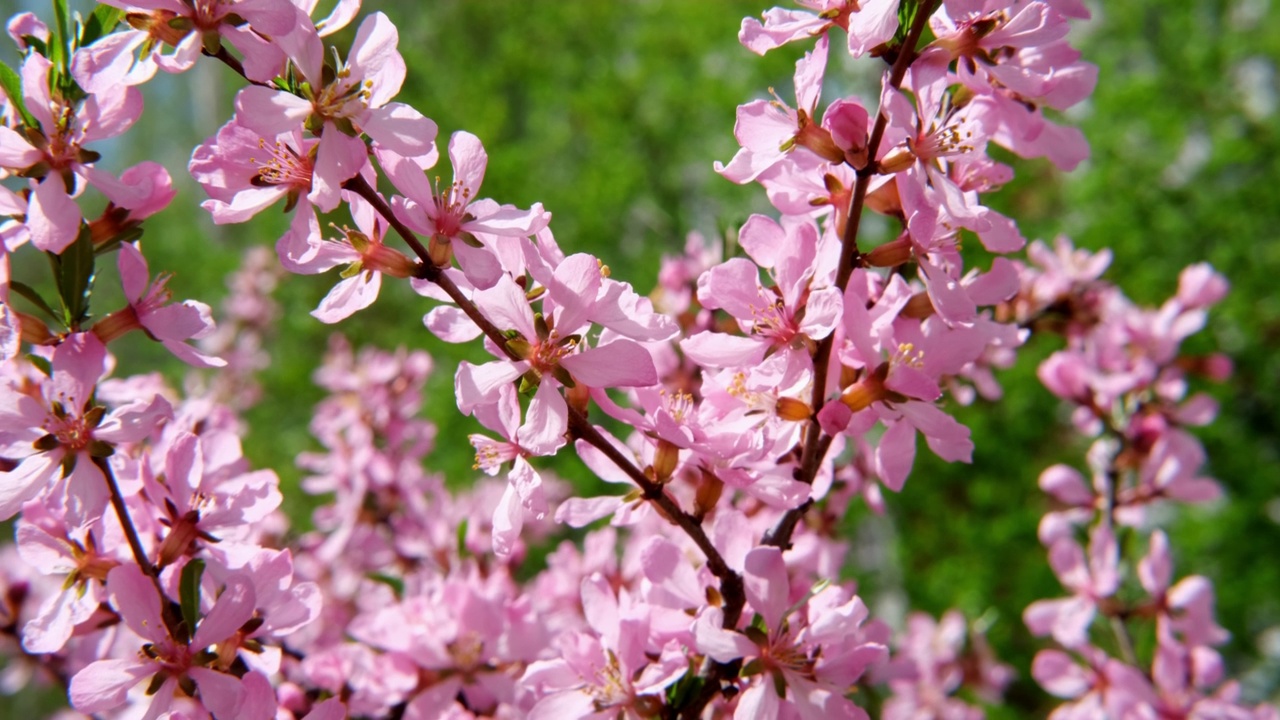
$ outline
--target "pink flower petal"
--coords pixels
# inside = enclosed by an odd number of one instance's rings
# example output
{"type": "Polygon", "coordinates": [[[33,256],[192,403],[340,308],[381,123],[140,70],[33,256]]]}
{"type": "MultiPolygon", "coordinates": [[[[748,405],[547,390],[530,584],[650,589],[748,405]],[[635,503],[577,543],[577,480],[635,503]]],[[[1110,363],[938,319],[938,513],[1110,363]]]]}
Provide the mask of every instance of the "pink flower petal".
{"type": "Polygon", "coordinates": [[[353,277],[345,279],[334,286],[311,315],[324,322],[332,324],[340,321],[360,310],[369,307],[376,300],[380,290],[382,274],[378,272],[362,271],[353,277]]]}
{"type": "Polygon", "coordinates": [[[576,379],[591,387],[601,388],[616,387],[643,387],[657,384],[658,378],[652,357],[644,346],[627,339],[619,339],[607,345],[591,349],[581,353],[565,357],[560,364],[572,373],[576,379]]]}
{"type": "Polygon", "coordinates": [[[1033,661],[1032,676],[1050,693],[1061,698],[1076,698],[1083,694],[1095,684],[1093,678],[1066,653],[1055,650],[1045,650],[1038,653],[1033,661]]]}
{"type": "Polygon", "coordinates": [[[86,714],[103,712],[114,708],[124,703],[129,690],[141,680],[160,668],[154,663],[145,663],[135,659],[110,659],[93,662],[78,672],[71,680],[68,695],[73,707],[86,714]]]}
{"type": "Polygon", "coordinates": [[[211,646],[232,636],[247,622],[252,618],[255,610],[256,597],[251,579],[242,574],[234,574],[227,579],[226,585],[212,609],[199,623],[192,641],[192,647],[203,648],[211,646]]]}
{"type": "Polygon", "coordinates": [[[773,632],[780,628],[783,615],[790,603],[790,588],[785,564],[780,549],[772,547],[758,547],[747,554],[744,563],[745,572],[743,580],[747,597],[753,609],[764,617],[768,629],[773,632]]]}
{"type": "Polygon", "coordinates": [[[37,185],[29,200],[27,218],[27,223],[33,244],[41,251],[61,253],[76,239],[80,228],[82,216],[78,203],[69,197],[60,175],[53,174],[37,185]]]}

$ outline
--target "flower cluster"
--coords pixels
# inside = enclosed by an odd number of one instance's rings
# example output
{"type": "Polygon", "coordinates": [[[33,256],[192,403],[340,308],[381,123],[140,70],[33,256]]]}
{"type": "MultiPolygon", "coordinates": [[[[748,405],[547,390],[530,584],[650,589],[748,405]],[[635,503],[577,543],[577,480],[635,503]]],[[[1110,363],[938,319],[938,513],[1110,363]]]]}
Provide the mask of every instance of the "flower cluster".
{"type": "Polygon", "coordinates": [[[1204,265],[1187,270],[1176,298],[1157,311],[1137,309],[1097,280],[1106,260],[1031,244],[1032,267],[1006,257],[1026,244],[1015,223],[983,203],[1013,172],[986,152],[993,145],[1070,170],[1088,154],[1081,134],[1050,119],[1090,94],[1097,73],[1066,41],[1070,19],[1088,16],[1076,0],[810,0],[742,22],[741,43],[757,53],[799,43],[794,107],[776,95],[740,106],[735,133],[742,149],[716,171],[732,182],[761,184],[778,215],[752,215],[735,233],[741,254],[729,257],[692,236],[683,255],[666,259],[655,293],[645,297],[594,255],[562,251],[541,203],[524,209],[481,195],[488,155],[476,135],[458,130],[446,144],[452,180],[440,179],[436,123],[396,98],[407,75],[395,24],[381,12],[362,19],[345,53],[324,40],[356,17],[359,2],[344,0],[317,22],[313,0],[111,1],[72,23],[62,0],[54,28],[25,13],[8,25],[24,54],[20,71],[4,73],[0,133],[4,255],[0,255],[0,521],[16,517],[17,550],[30,570],[3,568],[2,629],[21,641],[14,668],[63,681],[75,711],[110,717],[274,718],[403,717],[867,717],[872,689],[886,717],[981,717],[979,702],[997,702],[1011,674],[954,612],[938,622],[916,615],[898,638],[840,574],[848,548],[836,528],[856,496],[882,510],[882,488],[903,491],[921,439],[943,461],[970,462],[975,443],[950,406],[1000,394],[991,369],[1006,365],[1034,331],[1062,329],[1070,344],[1041,367],[1046,386],[1076,407],[1076,426],[1096,436],[1093,488],[1068,467],[1048,470],[1041,484],[1066,507],[1047,518],[1040,534],[1071,598],[1032,605],[1026,624],[1071,651],[1044,650],[1031,672],[1053,694],[1074,699],[1061,717],[1276,716],[1272,707],[1246,708],[1222,676],[1211,590],[1201,577],[1172,583],[1166,536],[1155,531],[1137,573],[1148,600],[1119,601],[1118,532],[1146,527],[1145,508],[1156,501],[1212,499],[1217,485],[1196,475],[1204,453],[1183,427],[1208,422],[1215,409],[1187,392],[1179,342],[1200,327],[1226,283],[1204,265]],[[322,451],[300,455],[304,491],[321,497],[308,531],[290,534],[276,473],[253,469],[241,451],[239,411],[256,401],[261,339],[271,333],[275,272],[253,256],[234,282],[242,291],[221,334],[201,302],[171,303],[165,275],[152,279],[138,239],[145,220],[174,198],[167,170],[149,161],[112,176],[89,145],[123,134],[143,110],[138,86],[159,71],[182,74],[204,55],[243,78],[232,118],[193,152],[188,168],[215,223],[240,223],[278,202],[293,218],[274,248],[285,272],[340,275],[312,316],[332,324],[372,307],[384,282],[406,281],[424,300],[423,326],[446,343],[482,342],[487,361],[459,363],[453,378],[457,409],[485,429],[470,436],[481,481],[459,492],[425,466],[436,428],[418,416],[433,361],[424,351],[355,351],[337,335],[315,379],[327,392],[309,428],[322,451]],[[194,368],[225,370],[178,393],[157,376],[119,373],[110,346],[136,329],[194,368]],[[1158,619],[1151,674],[1091,642],[1092,620],[1141,614],[1158,619]],[[874,103],[850,95],[822,103],[832,49],[883,69],[874,103]],[[546,458],[571,452],[617,493],[590,496],[553,476],[546,458]],[[99,316],[90,312],[96,263],[114,251],[125,304],[99,316]],[[56,293],[9,274],[9,253],[47,254],[56,293]],[[108,200],[100,215],[85,214],[91,188],[108,200]],[[891,231],[872,238],[870,212],[891,231]]]}
{"type": "Polygon", "coordinates": [[[1050,565],[1071,596],[1034,602],[1023,614],[1027,626],[1036,636],[1051,636],[1064,650],[1041,650],[1032,667],[1032,675],[1050,693],[1068,700],[1051,717],[1224,717],[1264,720],[1278,717],[1276,707],[1241,703],[1239,684],[1224,680],[1223,660],[1215,649],[1229,638],[1213,617],[1213,586],[1204,576],[1191,576],[1174,583],[1168,536],[1154,525],[1152,506],[1163,503],[1206,503],[1222,496],[1218,482],[1201,474],[1206,452],[1186,427],[1211,423],[1218,406],[1205,394],[1188,397],[1188,374],[1222,379],[1231,369],[1223,357],[1196,358],[1180,355],[1181,341],[1204,326],[1207,310],[1225,295],[1227,281],[1206,265],[1193,265],[1182,272],[1176,294],[1156,310],[1134,306],[1116,287],[1098,279],[1111,258],[1079,250],[1060,237],[1053,250],[1037,242],[1028,254],[1035,264],[1022,270],[1022,288],[1009,309],[1025,323],[1055,325],[1066,338],[1068,347],[1051,355],[1039,368],[1040,379],[1051,392],[1073,406],[1072,422],[1080,433],[1095,438],[1087,453],[1091,482],[1069,465],[1054,465],[1040,474],[1040,486],[1058,505],[1040,523],[1039,536],[1048,549],[1050,565]],[[1127,621],[1136,617],[1154,621],[1154,650],[1140,658],[1127,621]],[[1124,560],[1125,535],[1145,534],[1147,551],[1141,558],[1124,560]]]}

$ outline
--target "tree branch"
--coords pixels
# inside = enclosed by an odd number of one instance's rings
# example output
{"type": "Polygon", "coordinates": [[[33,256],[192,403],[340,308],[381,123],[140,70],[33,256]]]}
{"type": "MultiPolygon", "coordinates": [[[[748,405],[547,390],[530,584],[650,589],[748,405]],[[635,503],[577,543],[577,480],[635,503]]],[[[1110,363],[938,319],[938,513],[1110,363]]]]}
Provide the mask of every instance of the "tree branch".
{"type": "MultiPolygon", "coordinates": [[[[846,290],[853,271],[861,263],[861,254],[858,248],[858,236],[870,181],[878,173],[877,156],[887,128],[888,119],[885,107],[880,107],[868,141],[866,166],[857,169],[857,178],[842,240],[840,261],[837,269],[836,286],[842,294],[846,290]]],[[[835,331],[820,341],[815,352],[814,381],[811,404],[813,411],[806,433],[797,480],[811,485],[833,440],[822,432],[817,417],[826,400],[826,385],[835,345],[835,331]]],[[[890,72],[889,85],[896,89],[900,87],[907,70],[917,56],[916,46],[938,1],[930,0],[919,8],[890,72]]],[[[766,543],[783,548],[789,547],[791,536],[800,519],[811,504],[806,504],[788,511],[766,535],[766,543]]]]}

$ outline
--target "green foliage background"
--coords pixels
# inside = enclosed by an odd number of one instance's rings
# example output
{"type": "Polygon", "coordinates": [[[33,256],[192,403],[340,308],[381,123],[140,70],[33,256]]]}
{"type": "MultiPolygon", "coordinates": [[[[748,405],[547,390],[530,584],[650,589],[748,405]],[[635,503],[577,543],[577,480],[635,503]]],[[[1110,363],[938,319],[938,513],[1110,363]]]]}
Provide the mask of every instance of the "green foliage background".
{"type": "MultiPolygon", "coordinates": [[[[1174,291],[1180,268],[1205,259],[1230,278],[1234,289],[1192,347],[1230,352],[1238,370],[1230,384],[1208,389],[1223,403],[1222,419],[1200,433],[1211,455],[1209,472],[1227,487],[1227,502],[1171,518],[1176,573],[1209,575],[1217,588],[1219,621],[1233,633],[1227,660],[1254,699],[1276,695],[1280,677],[1280,427],[1280,192],[1276,59],[1280,57],[1280,19],[1265,0],[1100,3],[1074,43],[1101,69],[1097,94],[1068,119],[1082,126],[1093,147],[1093,159],[1068,176],[1041,162],[1017,161],[1018,180],[993,198],[994,206],[1018,220],[1028,239],[1068,234],[1077,245],[1116,253],[1110,276],[1140,303],[1157,304],[1174,291]]],[[[769,7],[758,0],[619,0],[605,2],[439,0],[428,4],[366,2],[366,11],[382,9],[397,23],[410,75],[400,98],[439,122],[442,153],[450,132],[464,128],[480,136],[491,156],[483,194],[522,207],[540,200],[555,216],[552,226],[565,251],[592,251],[643,292],[652,287],[660,256],[679,250],[690,229],[717,237],[755,211],[770,212],[761,190],[735,186],[713,174],[711,162],[732,157],[734,108],[772,88],[789,99],[796,47],[758,58],[735,42],[740,19],[769,7]]],[[[845,522],[854,547],[849,574],[889,617],[909,606],[936,614],[954,606],[988,623],[997,654],[1021,673],[998,717],[1042,717],[1052,702],[1029,678],[1030,659],[1041,644],[1028,636],[1019,615],[1032,600],[1062,595],[1034,533],[1046,505],[1035,479],[1053,461],[1080,465],[1085,445],[1065,430],[1061,409],[1034,378],[1035,364],[1055,348],[1040,338],[1003,377],[1005,401],[958,411],[978,443],[973,465],[945,465],[923,451],[903,494],[889,497],[884,519],[851,508],[845,522]]],[[[386,288],[375,307],[332,329],[307,316],[334,279],[288,277],[277,294],[287,310],[271,347],[274,363],[262,378],[271,399],[250,412],[246,450],[257,463],[281,474],[291,515],[305,523],[308,501],[297,494],[296,452],[315,449],[306,430],[311,408],[321,397],[310,378],[330,332],[341,331],[357,342],[428,348],[440,364],[428,392],[428,412],[441,427],[437,466],[457,485],[474,476],[465,435],[478,427],[453,410],[452,367],[459,358],[482,358],[479,350],[441,345],[420,326],[427,305],[404,288],[386,288]]],[[[183,171],[190,149],[229,118],[236,81],[226,68],[203,62],[190,78],[161,78],[148,87],[148,113],[121,145],[103,150],[121,166],[157,154],[180,182],[173,208],[151,221],[144,241],[153,269],[174,269],[173,294],[216,304],[244,248],[274,243],[287,221],[276,209],[253,225],[216,227],[193,206],[203,197],[183,171]]],[[[832,63],[828,101],[837,87],[874,98],[878,68],[840,79],[839,60],[832,63]]],[[[181,377],[161,349],[135,340],[123,350],[130,359],[181,377]]],[[[569,462],[557,469],[585,483],[584,470],[569,462]]],[[[349,44],[354,27],[337,39],[349,44]]]]}

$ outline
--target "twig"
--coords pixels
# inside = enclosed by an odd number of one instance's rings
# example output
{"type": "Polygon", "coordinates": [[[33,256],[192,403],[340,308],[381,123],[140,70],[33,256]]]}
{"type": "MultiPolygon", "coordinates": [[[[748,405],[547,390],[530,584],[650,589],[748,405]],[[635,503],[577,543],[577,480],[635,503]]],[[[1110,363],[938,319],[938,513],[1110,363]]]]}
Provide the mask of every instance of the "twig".
{"type": "MultiPolygon", "coordinates": [[[[858,248],[858,236],[870,181],[878,170],[876,158],[888,124],[887,109],[881,106],[868,141],[866,166],[857,169],[857,178],[842,240],[841,255],[837,271],[836,286],[842,294],[846,289],[854,270],[860,263],[861,255],[858,248]]],[[[815,352],[814,381],[811,405],[813,414],[806,432],[800,467],[796,479],[807,484],[812,483],[832,441],[831,437],[823,435],[817,416],[825,402],[827,379],[834,349],[835,331],[820,341],[815,352]]],[[[890,72],[889,86],[899,88],[911,63],[917,56],[916,48],[928,19],[937,4],[936,0],[920,6],[890,72]]],[[[806,504],[787,512],[765,536],[767,544],[784,548],[789,546],[792,533],[810,504],[806,504]]]]}

